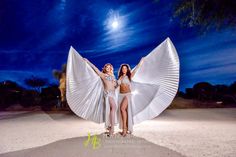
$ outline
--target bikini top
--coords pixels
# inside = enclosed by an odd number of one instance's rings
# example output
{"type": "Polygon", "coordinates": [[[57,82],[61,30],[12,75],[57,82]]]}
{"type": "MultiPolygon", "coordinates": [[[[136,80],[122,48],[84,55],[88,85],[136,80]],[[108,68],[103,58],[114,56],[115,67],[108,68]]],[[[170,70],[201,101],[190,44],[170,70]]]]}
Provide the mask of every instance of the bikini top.
{"type": "Polygon", "coordinates": [[[118,84],[120,85],[121,83],[130,85],[130,81],[127,75],[125,76],[120,80],[118,80],[118,84]]]}
{"type": "Polygon", "coordinates": [[[105,79],[109,81],[113,81],[114,79],[114,77],[110,75],[105,75],[105,79]]]}

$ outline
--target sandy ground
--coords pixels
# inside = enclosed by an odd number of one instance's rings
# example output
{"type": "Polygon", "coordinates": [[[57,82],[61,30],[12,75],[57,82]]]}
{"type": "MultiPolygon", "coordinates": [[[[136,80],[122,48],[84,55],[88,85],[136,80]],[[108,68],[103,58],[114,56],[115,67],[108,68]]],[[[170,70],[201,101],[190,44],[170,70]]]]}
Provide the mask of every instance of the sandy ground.
{"type": "MultiPolygon", "coordinates": [[[[104,125],[91,122],[82,119],[68,112],[54,113],[53,112],[47,113],[41,111],[33,112],[0,112],[0,157],[11,157],[15,156],[19,157],[36,156],[58,156],[108,156],[112,155],[112,157],[119,156],[185,156],[196,157],[203,156],[236,157],[236,108],[224,108],[222,109],[178,109],[166,110],[158,117],[134,126],[134,133],[125,138],[121,137],[118,132],[113,138],[107,138],[104,134],[104,125]],[[84,141],[88,140],[88,133],[91,133],[90,143],[86,146],[84,141]]],[[[120,131],[116,127],[116,132],[120,131]]]]}

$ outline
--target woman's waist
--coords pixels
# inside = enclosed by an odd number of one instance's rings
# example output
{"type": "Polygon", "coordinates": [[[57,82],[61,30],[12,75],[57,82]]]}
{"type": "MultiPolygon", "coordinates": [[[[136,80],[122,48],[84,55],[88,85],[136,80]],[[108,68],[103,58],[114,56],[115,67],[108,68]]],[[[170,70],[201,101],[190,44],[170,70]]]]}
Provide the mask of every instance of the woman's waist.
{"type": "Polygon", "coordinates": [[[130,92],[126,92],[128,93],[119,93],[119,95],[131,95],[133,93],[130,92]]]}
{"type": "Polygon", "coordinates": [[[115,90],[112,90],[104,89],[104,94],[107,95],[115,95],[115,90]]]}
{"type": "Polygon", "coordinates": [[[111,92],[115,92],[115,88],[104,88],[104,91],[111,92]]]}
{"type": "Polygon", "coordinates": [[[131,92],[131,90],[129,86],[120,86],[120,93],[127,93],[131,92]]]}
{"type": "Polygon", "coordinates": [[[119,94],[131,94],[131,92],[132,92],[130,88],[126,89],[122,89],[120,88],[119,94]]]}

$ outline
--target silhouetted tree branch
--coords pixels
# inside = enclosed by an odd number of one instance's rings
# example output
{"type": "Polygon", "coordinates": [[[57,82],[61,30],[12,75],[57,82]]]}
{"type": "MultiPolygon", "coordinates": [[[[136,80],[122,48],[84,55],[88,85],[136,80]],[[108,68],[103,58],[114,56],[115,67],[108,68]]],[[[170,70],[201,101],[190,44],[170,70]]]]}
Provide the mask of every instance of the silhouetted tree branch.
{"type": "Polygon", "coordinates": [[[214,0],[216,1],[210,0],[178,0],[174,7],[174,11],[173,16],[179,18],[182,26],[193,27],[197,27],[199,28],[201,32],[205,32],[211,29],[218,30],[220,30],[224,28],[235,28],[236,24],[236,1],[234,0],[214,0]]]}

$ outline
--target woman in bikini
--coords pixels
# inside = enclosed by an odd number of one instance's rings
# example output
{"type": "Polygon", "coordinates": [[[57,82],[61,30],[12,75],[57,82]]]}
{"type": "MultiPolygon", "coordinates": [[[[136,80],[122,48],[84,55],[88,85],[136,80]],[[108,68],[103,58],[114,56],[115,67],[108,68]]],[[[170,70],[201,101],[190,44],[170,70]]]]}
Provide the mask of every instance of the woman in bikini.
{"type": "Polygon", "coordinates": [[[118,99],[119,109],[119,115],[118,113],[119,119],[119,128],[123,130],[122,131],[121,135],[125,137],[129,130],[130,134],[133,130],[132,112],[131,103],[132,105],[131,95],[132,97],[131,88],[131,80],[135,73],[137,68],[142,64],[143,59],[141,59],[141,60],[134,70],[131,72],[130,66],[127,64],[122,64],[120,67],[118,74],[118,84],[120,88],[118,99]]]}
{"type": "Polygon", "coordinates": [[[99,69],[86,59],[85,60],[93,69],[100,77],[102,79],[104,86],[105,107],[105,128],[109,130],[109,134],[107,135],[112,136],[114,133],[114,126],[116,122],[116,101],[115,90],[115,86],[117,85],[115,77],[113,73],[113,66],[109,63],[105,64],[103,68],[102,73],[99,69]]]}

